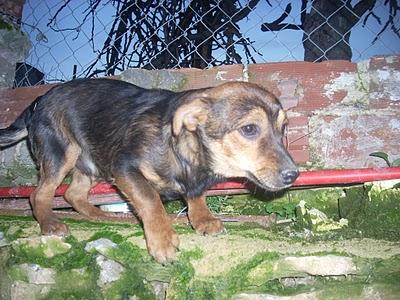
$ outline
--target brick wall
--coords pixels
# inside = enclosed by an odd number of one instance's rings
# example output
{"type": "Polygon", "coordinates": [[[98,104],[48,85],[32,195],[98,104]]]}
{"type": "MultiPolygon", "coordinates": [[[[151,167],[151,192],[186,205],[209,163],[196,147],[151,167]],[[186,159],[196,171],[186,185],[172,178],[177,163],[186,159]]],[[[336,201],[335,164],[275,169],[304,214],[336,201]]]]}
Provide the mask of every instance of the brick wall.
{"type": "MultiPolygon", "coordinates": [[[[375,57],[357,64],[345,61],[328,61],[319,63],[299,62],[223,66],[205,70],[192,69],[147,71],[147,70],[127,70],[117,78],[148,88],[167,88],[175,91],[217,85],[225,81],[236,80],[248,81],[260,84],[277,95],[288,112],[290,121],[287,136],[289,150],[300,165],[309,168],[323,168],[384,166],[384,162],[376,158],[369,157],[369,153],[376,151],[384,151],[394,159],[400,157],[400,56],[375,57]]],[[[52,86],[44,85],[30,88],[8,89],[0,91],[0,126],[9,125],[24,108],[38,96],[46,92],[52,86]]],[[[11,160],[3,157],[8,154],[16,157],[15,151],[8,150],[11,154],[0,153],[0,163],[11,160]]]]}

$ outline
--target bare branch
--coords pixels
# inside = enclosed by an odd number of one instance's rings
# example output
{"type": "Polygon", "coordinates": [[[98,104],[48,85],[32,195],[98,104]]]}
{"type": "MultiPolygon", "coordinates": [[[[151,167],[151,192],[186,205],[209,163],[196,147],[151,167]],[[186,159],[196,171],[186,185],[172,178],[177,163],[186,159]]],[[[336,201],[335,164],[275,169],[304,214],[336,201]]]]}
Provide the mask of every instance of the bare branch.
{"type": "Polygon", "coordinates": [[[301,25],[290,24],[286,23],[282,23],[289,15],[292,9],[291,3],[288,3],[283,13],[275,21],[268,23],[263,23],[261,26],[261,31],[265,32],[268,31],[279,31],[285,29],[301,30],[301,25]]]}
{"type": "Polygon", "coordinates": [[[352,10],[358,19],[357,21],[361,19],[361,18],[367,11],[371,11],[374,7],[376,3],[376,0],[360,0],[353,8],[352,10]]]}
{"type": "MultiPolygon", "coordinates": [[[[237,12],[232,19],[232,22],[236,23],[249,15],[259,2],[259,0],[251,0],[242,8],[238,11],[237,12]]],[[[271,7],[271,5],[268,0],[267,2],[271,7]]]]}
{"type": "Polygon", "coordinates": [[[372,42],[373,45],[377,40],[378,40],[381,35],[389,26],[390,25],[391,30],[395,33],[398,38],[400,38],[400,32],[399,34],[400,29],[400,25],[396,21],[395,23],[395,18],[400,10],[399,6],[398,1],[394,0],[386,0],[384,4],[385,4],[385,6],[389,5],[389,15],[388,19],[381,29],[377,34],[372,42]]]}
{"type": "Polygon", "coordinates": [[[376,21],[377,21],[379,25],[382,25],[381,20],[375,13],[371,10],[366,16],[363,21],[363,26],[365,26],[367,21],[371,15],[376,21]]]}
{"type": "Polygon", "coordinates": [[[301,11],[301,24],[305,24],[307,15],[307,10],[306,12],[307,4],[307,0],[302,0],[301,11]]]}
{"type": "Polygon", "coordinates": [[[66,7],[70,4],[71,0],[66,0],[64,4],[60,6],[60,7],[46,25],[46,26],[50,26],[52,23],[56,23],[56,19],[60,12],[66,7]]]}

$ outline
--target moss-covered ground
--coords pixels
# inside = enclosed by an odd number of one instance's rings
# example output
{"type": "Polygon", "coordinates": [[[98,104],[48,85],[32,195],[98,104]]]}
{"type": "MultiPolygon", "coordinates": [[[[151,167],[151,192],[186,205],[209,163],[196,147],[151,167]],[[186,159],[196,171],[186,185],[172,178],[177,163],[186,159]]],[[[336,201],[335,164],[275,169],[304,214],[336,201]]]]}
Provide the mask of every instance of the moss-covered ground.
{"type": "MultiPolygon", "coordinates": [[[[368,185],[354,187],[299,190],[277,195],[249,195],[208,198],[210,209],[219,214],[265,215],[275,213],[278,217],[278,224],[266,228],[254,223],[225,222],[226,232],[217,236],[198,236],[189,225],[174,225],[180,236],[181,243],[177,262],[165,265],[158,264],[146,253],[142,227],[138,225],[122,223],[100,223],[85,221],[65,220],[71,230],[72,235],[63,241],[71,245],[71,249],[52,249],[52,256],[48,257],[44,248],[31,248],[18,240],[39,236],[39,227],[31,217],[0,216],[0,230],[4,235],[3,244],[0,248],[0,289],[11,282],[28,280],[17,266],[27,263],[54,269],[57,273],[55,281],[43,299],[156,299],[153,282],[167,283],[166,299],[239,299],[243,293],[252,294],[294,295],[304,293],[314,293],[318,299],[371,299],[371,295],[392,299],[400,298],[400,203],[400,190],[396,188],[368,185]],[[350,276],[314,276],[280,268],[282,259],[289,256],[321,256],[334,255],[350,257],[358,270],[350,276]],[[86,243],[101,238],[106,238],[118,245],[107,253],[107,257],[121,264],[125,270],[120,279],[100,289],[96,281],[100,272],[95,260],[97,253],[84,251],[86,243]]],[[[182,210],[181,202],[173,202],[166,205],[169,212],[176,212],[182,210]]]]}

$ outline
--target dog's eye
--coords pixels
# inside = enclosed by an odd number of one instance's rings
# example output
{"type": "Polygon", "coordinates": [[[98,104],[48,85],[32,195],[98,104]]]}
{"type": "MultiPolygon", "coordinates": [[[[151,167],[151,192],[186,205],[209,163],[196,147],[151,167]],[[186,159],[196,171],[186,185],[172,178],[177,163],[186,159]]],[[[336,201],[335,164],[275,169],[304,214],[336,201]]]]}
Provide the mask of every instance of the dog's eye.
{"type": "Polygon", "coordinates": [[[250,139],[255,138],[259,135],[260,131],[260,129],[257,125],[253,124],[247,124],[249,125],[242,126],[239,130],[239,131],[243,137],[250,138],[250,139]]]}

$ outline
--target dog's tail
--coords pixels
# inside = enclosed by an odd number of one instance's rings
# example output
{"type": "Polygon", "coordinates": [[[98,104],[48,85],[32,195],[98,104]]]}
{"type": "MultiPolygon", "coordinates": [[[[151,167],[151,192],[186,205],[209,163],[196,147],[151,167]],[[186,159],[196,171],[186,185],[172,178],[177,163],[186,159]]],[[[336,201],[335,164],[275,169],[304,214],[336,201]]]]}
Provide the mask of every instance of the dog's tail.
{"type": "Polygon", "coordinates": [[[32,117],[37,105],[37,104],[41,97],[39,97],[34,101],[33,101],[31,105],[24,110],[21,114],[10,126],[6,128],[0,129],[0,148],[8,146],[13,144],[25,138],[28,134],[28,128],[31,122],[32,117]]]}

